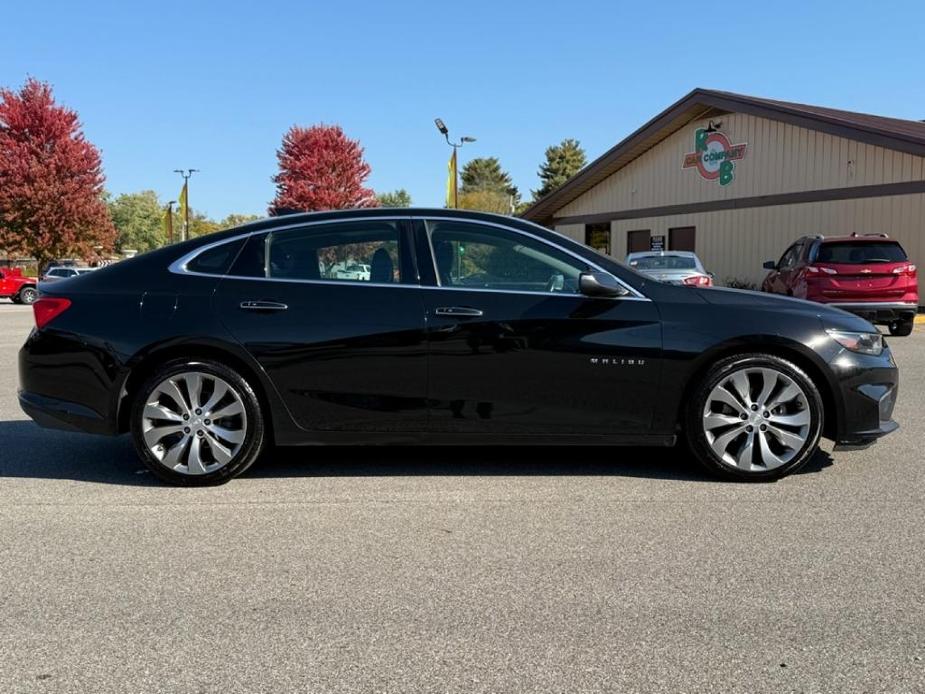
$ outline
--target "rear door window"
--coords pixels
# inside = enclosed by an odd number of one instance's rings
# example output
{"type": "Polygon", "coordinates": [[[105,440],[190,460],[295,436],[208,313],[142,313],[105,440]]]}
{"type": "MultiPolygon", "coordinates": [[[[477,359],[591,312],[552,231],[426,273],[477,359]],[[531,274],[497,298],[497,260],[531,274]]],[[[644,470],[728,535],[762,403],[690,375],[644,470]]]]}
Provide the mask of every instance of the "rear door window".
{"type": "Polygon", "coordinates": [[[399,221],[370,219],[361,221],[326,224],[280,231],[252,237],[232,268],[230,275],[302,281],[330,281],[350,283],[392,284],[409,284],[416,279],[408,264],[407,255],[403,248],[404,235],[399,221]]]}
{"type": "Polygon", "coordinates": [[[816,262],[835,264],[867,264],[903,262],[907,260],[906,253],[898,242],[859,242],[845,241],[843,242],[833,242],[821,244],[816,257],[816,262]]]}

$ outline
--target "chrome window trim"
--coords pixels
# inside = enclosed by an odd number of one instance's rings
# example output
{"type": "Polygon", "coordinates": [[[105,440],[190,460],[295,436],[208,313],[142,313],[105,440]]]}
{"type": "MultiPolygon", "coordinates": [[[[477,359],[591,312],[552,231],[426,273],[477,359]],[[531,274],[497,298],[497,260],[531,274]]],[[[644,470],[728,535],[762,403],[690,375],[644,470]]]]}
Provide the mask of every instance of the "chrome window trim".
{"type": "MultiPolygon", "coordinates": [[[[182,256],[168,266],[168,271],[175,274],[186,274],[194,276],[215,277],[227,277],[227,273],[221,274],[196,272],[188,270],[187,265],[200,254],[216,247],[256,235],[266,234],[324,224],[336,224],[361,221],[371,219],[386,221],[407,221],[411,219],[411,215],[397,216],[363,217],[321,220],[296,223],[246,232],[199,247],[182,256]]],[[[288,281],[313,282],[316,280],[289,280],[281,278],[254,277],[249,278],[236,276],[237,279],[246,279],[288,281]]],[[[341,283],[341,280],[334,283],[341,283]]]]}
{"type": "Polygon", "coordinates": [[[302,222],[250,231],[204,245],[186,253],[168,266],[168,271],[175,274],[224,279],[229,277],[238,280],[262,281],[343,286],[436,289],[454,291],[533,295],[549,297],[582,297],[580,293],[563,293],[479,288],[475,287],[447,287],[439,286],[440,281],[430,236],[426,221],[459,222],[494,227],[525,236],[552,247],[576,259],[595,270],[609,274],[629,292],[629,296],[611,297],[615,300],[652,301],[647,297],[602,267],[570,250],[529,232],[499,223],[455,217],[410,215],[390,215],[379,217],[352,217],[302,222]],[[438,287],[410,283],[379,283],[345,280],[315,280],[263,277],[248,277],[190,271],[186,266],[199,255],[213,248],[257,235],[315,226],[365,221],[372,219],[383,221],[421,221],[425,223],[425,230],[438,287]]]}

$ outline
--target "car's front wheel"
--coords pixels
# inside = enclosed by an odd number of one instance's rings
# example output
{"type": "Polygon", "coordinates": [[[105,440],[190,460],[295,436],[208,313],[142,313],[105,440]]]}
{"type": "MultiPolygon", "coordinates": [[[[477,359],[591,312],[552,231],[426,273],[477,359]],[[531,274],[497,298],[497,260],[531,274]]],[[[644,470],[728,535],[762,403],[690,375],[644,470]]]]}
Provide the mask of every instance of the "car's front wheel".
{"type": "Polygon", "coordinates": [[[705,467],[728,478],[749,481],[765,481],[778,479],[801,468],[817,449],[823,423],[823,403],[818,389],[804,371],[790,361],[773,355],[753,354],[726,358],[714,365],[696,386],[687,408],[685,419],[687,438],[692,451],[705,467]]]}
{"type": "Polygon", "coordinates": [[[259,400],[250,384],[236,372],[219,363],[206,360],[179,360],[163,365],[143,384],[134,403],[131,418],[132,437],[136,450],[143,461],[158,477],[170,483],[188,486],[204,486],[224,483],[247,469],[259,456],[266,438],[264,419],[259,400]]]}

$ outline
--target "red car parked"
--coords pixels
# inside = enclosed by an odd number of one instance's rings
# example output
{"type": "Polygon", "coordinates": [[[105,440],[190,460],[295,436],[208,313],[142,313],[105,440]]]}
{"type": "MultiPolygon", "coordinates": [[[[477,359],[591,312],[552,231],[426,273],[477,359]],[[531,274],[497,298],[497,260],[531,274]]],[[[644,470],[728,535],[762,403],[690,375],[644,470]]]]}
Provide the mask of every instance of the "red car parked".
{"type": "Polygon", "coordinates": [[[911,334],[919,301],[916,266],[910,262],[902,246],[884,234],[856,235],[838,237],[809,236],[799,239],[787,249],[779,261],[766,261],[763,266],[771,271],[763,282],[762,290],[828,304],[850,311],[876,323],[888,325],[891,335],[905,336],[911,334]]]}
{"type": "Polygon", "coordinates": [[[0,268],[0,298],[10,298],[15,303],[32,304],[38,298],[37,279],[32,277],[23,276],[21,269],[17,268],[0,268]]]}

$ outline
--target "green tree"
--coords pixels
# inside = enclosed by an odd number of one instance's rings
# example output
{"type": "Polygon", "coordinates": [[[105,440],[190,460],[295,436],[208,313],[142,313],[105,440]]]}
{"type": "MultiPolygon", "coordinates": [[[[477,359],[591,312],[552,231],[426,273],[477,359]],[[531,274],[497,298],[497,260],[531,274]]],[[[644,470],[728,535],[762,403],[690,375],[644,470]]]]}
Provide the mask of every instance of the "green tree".
{"type": "MultiPolygon", "coordinates": [[[[461,199],[465,194],[489,192],[507,197],[506,213],[510,213],[512,204],[516,207],[520,200],[519,191],[512,181],[510,175],[501,168],[499,160],[495,157],[479,158],[471,160],[464,165],[460,175],[462,183],[459,191],[461,199]]],[[[464,206],[460,201],[460,207],[464,206]]]]}
{"type": "Polygon", "coordinates": [[[228,215],[217,224],[221,229],[237,227],[263,218],[260,215],[233,213],[228,215]]]}
{"type": "Polygon", "coordinates": [[[385,207],[402,208],[409,207],[413,204],[410,194],[404,188],[393,191],[376,194],[380,206],[385,207]]]}
{"type": "Polygon", "coordinates": [[[145,190],[135,193],[122,194],[108,203],[109,212],[117,232],[116,247],[117,251],[132,250],[143,252],[162,246],[165,242],[163,227],[164,210],[155,191],[145,190]]]}
{"type": "MultiPolygon", "coordinates": [[[[195,211],[191,207],[190,211],[189,234],[189,238],[199,237],[219,230],[222,228],[219,223],[211,219],[204,213],[195,211]]],[[[181,224],[179,228],[182,228],[182,219],[181,224]]]]}
{"type": "Polygon", "coordinates": [[[541,180],[542,184],[538,190],[532,191],[534,201],[538,200],[552,192],[581,170],[587,163],[585,153],[577,140],[569,138],[564,140],[559,144],[548,147],[545,152],[546,161],[539,168],[538,175],[541,180]]]}
{"type": "Polygon", "coordinates": [[[461,209],[475,210],[500,214],[505,214],[510,215],[512,212],[512,198],[507,192],[494,190],[472,190],[467,192],[460,191],[458,198],[458,207],[461,209]]]}

